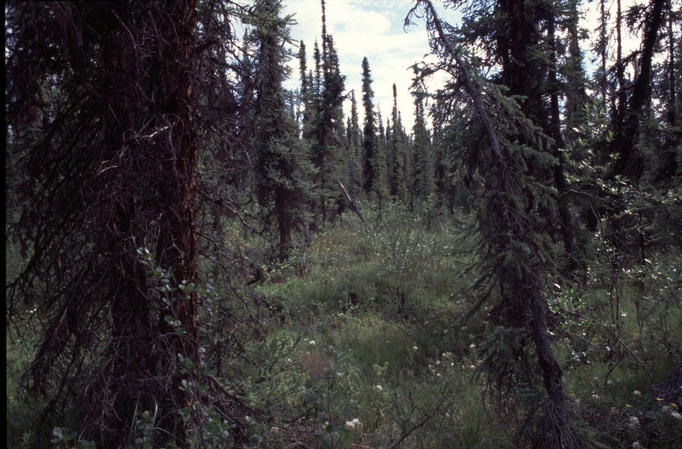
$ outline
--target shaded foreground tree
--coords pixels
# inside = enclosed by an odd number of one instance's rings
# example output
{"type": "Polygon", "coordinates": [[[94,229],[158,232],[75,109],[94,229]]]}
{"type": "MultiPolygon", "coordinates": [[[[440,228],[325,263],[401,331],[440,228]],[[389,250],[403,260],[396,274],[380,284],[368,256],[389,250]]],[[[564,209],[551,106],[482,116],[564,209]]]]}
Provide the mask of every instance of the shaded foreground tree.
{"type": "Polygon", "coordinates": [[[553,353],[548,336],[547,306],[543,291],[544,278],[549,260],[540,236],[535,230],[532,204],[523,204],[529,193],[543,190],[541,185],[535,185],[526,172],[526,157],[540,164],[548,137],[524,115],[522,108],[511,98],[504,96],[499,89],[478,76],[467,61],[465,53],[453,36],[453,29],[439,18],[431,2],[427,0],[418,0],[408,16],[408,20],[416,14],[424,14],[431,37],[430,42],[433,52],[441,58],[438,68],[447,71],[455,80],[449,93],[441,93],[441,97],[449,96],[451,102],[465,101],[469,106],[470,126],[477,126],[486,138],[485,152],[476,158],[474,164],[483,186],[484,206],[478,211],[479,231],[481,238],[481,263],[486,289],[478,307],[497,290],[498,301],[491,313],[491,318],[498,328],[486,348],[486,375],[502,398],[509,392],[519,399],[521,390],[532,390],[539,379],[544,386],[545,395],[527,408],[525,423],[519,427],[518,440],[530,437],[535,447],[568,448],[581,447],[581,441],[570,425],[568,405],[564,391],[561,369],[553,353]],[[521,144],[519,138],[526,142],[536,142],[537,148],[521,144]],[[538,361],[535,367],[529,362],[533,352],[538,361]]]}
{"type": "Polygon", "coordinates": [[[43,336],[28,374],[28,388],[47,400],[42,425],[71,424],[82,435],[106,448],[129,447],[138,413],[148,409],[155,418],[154,445],[175,444],[183,447],[194,422],[180,413],[193,401],[191,390],[180,387],[199,364],[197,297],[182,287],[195,281],[194,195],[197,151],[192,124],[195,0],[176,0],[168,2],[14,2],[7,5],[8,87],[8,156],[18,169],[8,181],[20,209],[10,231],[22,244],[28,260],[21,275],[9,285],[9,317],[16,317],[23,308],[36,310],[31,316],[43,336]],[[160,267],[155,276],[149,267],[160,267]]]}

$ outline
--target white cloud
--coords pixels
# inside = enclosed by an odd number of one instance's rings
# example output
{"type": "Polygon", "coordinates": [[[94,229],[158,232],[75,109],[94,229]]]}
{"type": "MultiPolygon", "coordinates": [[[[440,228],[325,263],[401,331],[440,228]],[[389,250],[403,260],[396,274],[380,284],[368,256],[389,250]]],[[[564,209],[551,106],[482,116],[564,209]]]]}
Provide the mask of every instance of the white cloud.
{"type": "MultiPolygon", "coordinates": [[[[346,76],[346,91],[355,90],[358,101],[361,97],[361,64],[363,56],[368,58],[374,82],[372,86],[375,93],[375,103],[381,110],[384,120],[390,115],[392,107],[392,84],[396,82],[398,94],[398,105],[406,128],[411,129],[414,109],[409,91],[413,74],[409,67],[420,61],[429,50],[427,35],[422,25],[410,27],[407,32],[403,32],[403,21],[413,2],[409,0],[375,0],[371,2],[355,0],[330,0],[326,2],[327,31],[332,34],[339,57],[341,73],[346,76]]],[[[295,0],[285,2],[286,13],[296,13],[297,24],[291,28],[291,37],[295,40],[304,40],[308,51],[308,58],[312,57],[313,42],[320,41],[321,31],[321,9],[319,0],[295,0]]],[[[296,75],[287,85],[293,87],[298,86],[298,80],[296,75]]],[[[290,63],[297,73],[298,61],[292,59],[290,63]]],[[[309,60],[308,67],[313,65],[309,60]]],[[[363,115],[360,109],[361,120],[363,115]]]]}

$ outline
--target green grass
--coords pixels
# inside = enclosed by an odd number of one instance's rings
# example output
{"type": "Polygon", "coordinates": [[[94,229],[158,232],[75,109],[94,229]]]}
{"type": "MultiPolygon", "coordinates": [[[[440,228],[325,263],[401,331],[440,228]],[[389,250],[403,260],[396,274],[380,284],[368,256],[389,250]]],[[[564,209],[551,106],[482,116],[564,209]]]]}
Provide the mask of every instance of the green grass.
{"type": "MultiPolygon", "coordinates": [[[[481,342],[489,331],[480,314],[473,317],[463,330],[454,325],[475,301],[470,293],[474,273],[461,275],[474,259],[469,246],[461,245],[461,230],[451,227],[426,227],[399,209],[370,224],[362,224],[350,216],[318,236],[298,258],[305,267],[303,275],[284,277],[284,281],[262,285],[260,292],[282,303],[287,313],[287,329],[298,334],[304,355],[310,350],[306,342],[312,340],[326,349],[326,360],[333,365],[334,379],[312,381],[315,393],[332,401],[319,400],[313,426],[321,437],[312,440],[314,447],[352,447],[353,443],[386,448],[428,417],[401,445],[416,448],[459,447],[465,448],[512,447],[513,427],[483,407],[481,379],[471,376],[479,362],[469,346],[481,342]],[[365,424],[361,432],[353,431],[337,441],[330,436],[354,416],[365,424]],[[381,400],[375,394],[376,385],[382,385],[381,400]]],[[[572,320],[559,320],[554,348],[564,368],[566,386],[588,427],[584,430],[596,443],[614,447],[614,438],[625,438],[630,444],[642,436],[637,432],[622,433],[622,419],[598,421],[598,416],[616,413],[627,419],[635,413],[644,413],[655,383],[663,380],[680,350],[681,309],[679,303],[669,299],[679,292],[679,257],[662,257],[659,261],[614,275],[605,264],[593,263],[590,281],[580,289],[565,287],[556,298],[559,310],[571,313],[572,320]],[[642,397],[632,397],[635,390],[641,391],[642,397]]],[[[311,380],[310,365],[302,364],[292,368],[311,380]]],[[[670,431],[664,428],[660,440],[670,439],[670,431]]],[[[655,419],[647,426],[661,426],[655,419]]]]}
{"type": "MultiPolygon", "coordinates": [[[[293,255],[289,262],[268,270],[267,281],[256,288],[259,294],[280,311],[276,316],[263,319],[258,337],[243,341],[245,360],[230,359],[224,368],[226,385],[265,415],[253,422],[250,431],[266,447],[287,447],[299,441],[312,448],[339,448],[390,447],[401,440],[400,448],[513,448],[514,424],[497,413],[494,404],[483,402],[483,379],[474,375],[481,364],[477,350],[492,330],[482,310],[459,328],[456,324],[475,302],[473,265],[472,240],[455,224],[431,223],[431,227],[402,208],[388,208],[381,219],[372,216],[363,224],[353,215],[344,215],[340,222],[314,237],[312,244],[293,255]],[[347,428],[356,418],[362,426],[347,428]]],[[[680,423],[656,401],[653,388],[682,357],[681,263],[678,255],[662,255],[645,264],[614,272],[606,260],[594,259],[584,285],[567,283],[547,290],[555,321],[553,343],[564,372],[565,385],[585,433],[596,447],[631,447],[635,441],[646,441],[648,448],[663,448],[679,436],[680,423]],[[640,428],[630,429],[627,422],[635,416],[642,422],[640,428]]],[[[33,408],[19,401],[17,380],[28,362],[27,340],[8,342],[9,437],[16,448],[36,418],[33,408]]]]}

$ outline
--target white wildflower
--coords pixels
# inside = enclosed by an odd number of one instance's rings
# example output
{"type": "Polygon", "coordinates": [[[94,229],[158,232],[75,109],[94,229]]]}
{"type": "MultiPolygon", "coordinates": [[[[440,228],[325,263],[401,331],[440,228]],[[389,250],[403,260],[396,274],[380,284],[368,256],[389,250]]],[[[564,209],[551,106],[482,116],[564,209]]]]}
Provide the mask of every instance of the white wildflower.
{"type": "Polygon", "coordinates": [[[347,421],[345,424],[345,428],[348,430],[358,430],[362,427],[362,423],[357,418],[353,418],[351,421],[347,421]]]}

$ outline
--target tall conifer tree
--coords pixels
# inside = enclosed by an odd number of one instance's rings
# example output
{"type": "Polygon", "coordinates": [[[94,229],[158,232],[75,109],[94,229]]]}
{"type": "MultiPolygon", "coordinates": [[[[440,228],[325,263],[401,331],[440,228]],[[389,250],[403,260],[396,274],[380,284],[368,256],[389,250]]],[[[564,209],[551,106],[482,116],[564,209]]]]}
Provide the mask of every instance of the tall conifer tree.
{"type": "Polygon", "coordinates": [[[369,197],[377,189],[377,179],[379,175],[379,158],[377,147],[377,128],[373,102],[374,93],[371,86],[373,81],[368,60],[364,57],[362,63],[362,84],[364,115],[363,136],[363,168],[364,188],[365,194],[369,197]]]}
{"type": "Polygon", "coordinates": [[[14,234],[24,243],[30,261],[10,288],[9,301],[20,300],[40,308],[41,321],[35,329],[41,340],[30,369],[31,388],[46,399],[46,417],[71,418],[78,433],[106,448],[130,447],[131,431],[143,410],[158,410],[158,419],[150,436],[153,445],[177,444],[185,447],[194,422],[182,418],[179,411],[191,405],[192,393],[182,386],[183,379],[195,382],[196,371],[183,372],[182,359],[189,366],[199,367],[198,299],[195,294],[182,292],[179,286],[196,281],[195,204],[197,150],[193,117],[196,48],[195,35],[197,1],[175,0],[161,5],[157,2],[116,3],[98,2],[84,4],[28,2],[6,5],[7,21],[13,24],[6,49],[8,72],[8,117],[18,158],[17,175],[24,183],[15,190],[22,208],[14,234]],[[149,265],[161,268],[169,289],[160,295],[149,265]],[[60,95],[47,99],[43,91],[49,85],[60,95]]]}
{"type": "Polygon", "coordinates": [[[415,122],[413,132],[413,147],[412,151],[413,161],[413,174],[412,197],[413,204],[417,201],[424,202],[434,191],[434,180],[433,167],[434,167],[430,137],[426,124],[424,105],[424,93],[420,91],[413,92],[415,100],[415,122]]]}
{"type": "Polygon", "coordinates": [[[355,91],[351,91],[350,95],[351,103],[351,114],[348,120],[348,124],[346,128],[349,151],[347,155],[348,167],[348,188],[355,199],[363,190],[363,147],[362,132],[359,125],[359,118],[356,99],[355,95],[355,91]]]}
{"type": "Polygon", "coordinates": [[[388,170],[390,191],[391,195],[403,202],[407,200],[407,190],[406,166],[408,162],[406,159],[407,155],[407,136],[404,130],[397,104],[397,94],[396,85],[393,83],[393,104],[388,146],[387,157],[389,164],[388,170]]]}
{"type": "MultiPolygon", "coordinates": [[[[499,4],[499,15],[494,18],[505,25],[496,28],[496,53],[502,64],[501,78],[513,94],[524,95],[518,107],[515,99],[503,95],[497,87],[482,77],[479,70],[472,68],[464,49],[467,44],[473,44],[471,31],[480,32],[483,28],[471,27],[466,19],[462,28],[451,27],[439,18],[430,0],[418,0],[417,5],[425,15],[430,32],[432,49],[457,79],[440,93],[452,101],[466,101],[471,109],[469,127],[478,125],[486,140],[485,152],[481,152],[480,140],[467,159],[469,170],[476,171],[483,183],[484,206],[477,214],[482,239],[480,243],[484,276],[490,283],[490,290],[483,292],[483,298],[490,297],[494,284],[496,303],[490,315],[494,323],[505,330],[493,336],[485,343],[486,371],[492,390],[497,392],[500,401],[519,400],[521,390],[535,388],[542,381],[546,395],[542,405],[531,406],[528,421],[520,427],[519,438],[529,438],[528,445],[547,447],[579,448],[583,444],[571,425],[560,364],[554,355],[548,336],[547,305],[543,290],[543,278],[547,270],[548,254],[543,245],[542,230],[536,225],[538,204],[525,204],[534,190],[543,189],[544,176],[535,179],[533,172],[541,174],[548,168],[543,156],[547,138],[540,127],[534,125],[528,117],[544,122],[545,103],[537,90],[542,88],[545,61],[535,51],[539,41],[538,10],[529,7],[521,0],[513,0],[499,4]],[[529,424],[544,435],[540,438],[527,432],[529,424]],[[529,363],[532,353],[538,364],[534,368],[529,363]]],[[[443,110],[444,118],[453,119],[451,108],[443,110]]],[[[478,35],[481,40],[486,41],[486,35],[478,35]]]]}
{"type": "Polygon", "coordinates": [[[288,38],[288,22],[281,15],[281,6],[279,0],[260,0],[257,4],[258,17],[264,18],[263,23],[257,23],[254,33],[259,45],[256,72],[257,100],[256,104],[254,146],[257,158],[256,167],[256,188],[259,203],[267,210],[266,215],[275,219],[279,235],[279,258],[287,258],[292,246],[291,236],[295,227],[301,223],[300,212],[305,200],[307,177],[304,149],[297,135],[295,124],[286,109],[284,90],[282,84],[286,77],[285,64],[287,56],[283,44],[284,40],[288,38]]]}

